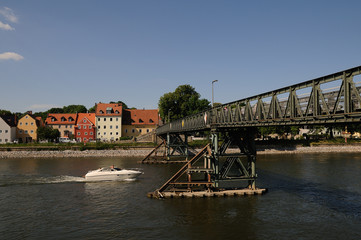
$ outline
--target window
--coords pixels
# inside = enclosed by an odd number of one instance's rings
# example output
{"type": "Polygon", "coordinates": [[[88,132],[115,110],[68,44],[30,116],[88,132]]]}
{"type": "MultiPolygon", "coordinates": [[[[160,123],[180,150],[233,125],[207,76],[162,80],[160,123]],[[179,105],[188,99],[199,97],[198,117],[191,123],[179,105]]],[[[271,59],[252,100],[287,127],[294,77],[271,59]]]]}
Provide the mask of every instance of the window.
{"type": "Polygon", "coordinates": [[[118,129],[118,125],[116,125],[116,129],[118,129]]]}
{"type": "Polygon", "coordinates": [[[132,133],[136,132],[134,131],[136,130],[132,129],[132,133]]]}
{"type": "Polygon", "coordinates": [[[150,123],[154,123],[154,122],[151,118],[149,121],[150,123]]]}
{"type": "Polygon", "coordinates": [[[118,135],[118,132],[116,132],[116,135],[118,135]]]}
{"type": "Polygon", "coordinates": [[[90,132],[90,135],[93,135],[93,132],[90,132]]]}
{"type": "Polygon", "coordinates": [[[27,119],[28,119],[28,116],[24,117],[27,119]]]}
{"type": "Polygon", "coordinates": [[[102,127],[105,129],[106,129],[106,126],[102,127]]]}
{"type": "Polygon", "coordinates": [[[116,118],[116,121],[118,121],[118,118],[116,118]]]}
{"type": "Polygon", "coordinates": [[[100,118],[98,118],[98,121],[100,121],[100,118]]]}
{"type": "Polygon", "coordinates": [[[65,128],[68,128],[68,125],[65,125],[65,128]]]}
{"type": "Polygon", "coordinates": [[[110,118],[110,121],[112,121],[112,118],[110,118]]]}
{"type": "Polygon", "coordinates": [[[21,130],[18,132],[21,134],[24,132],[21,130]]]}
{"type": "Polygon", "coordinates": [[[139,119],[139,123],[143,123],[144,121],[141,119],[139,119]]]}
{"type": "Polygon", "coordinates": [[[110,132],[110,135],[112,135],[112,132],[110,132]]]}
{"type": "Polygon", "coordinates": [[[59,125],[58,127],[60,130],[61,126],[61,125],[59,125]]]}
{"type": "Polygon", "coordinates": [[[83,125],[83,129],[86,129],[88,127],[84,126],[83,125]]]}
{"type": "Polygon", "coordinates": [[[149,129],[147,129],[147,133],[149,133],[149,129]]]}
{"type": "Polygon", "coordinates": [[[72,125],[70,125],[69,128],[72,128],[72,125]]]}
{"type": "Polygon", "coordinates": [[[71,117],[69,117],[68,121],[70,122],[75,120],[71,117]]]}
{"type": "Polygon", "coordinates": [[[0,139],[0,142],[2,142],[2,139],[0,139]]]}
{"type": "Polygon", "coordinates": [[[128,131],[128,129],[125,129],[125,133],[129,132],[128,131]]]}
{"type": "Polygon", "coordinates": [[[100,129],[100,126],[98,126],[98,129],[100,129]]]}
{"type": "Polygon", "coordinates": [[[28,134],[28,130],[25,130],[25,134],[28,134]]]}
{"type": "Polygon", "coordinates": [[[2,133],[2,130],[0,130],[0,133],[2,133]]]}
{"type": "Polygon", "coordinates": [[[84,119],[83,122],[84,123],[88,122],[84,119]]]}
{"type": "Polygon", "coordinates": [[[106,135],[106,132],[104,132],[104,135],[106,135]]]}
{"type": "Polygon", "coordinates": [[[27,121],[25,124],[26,125],[28,125],[27,121]]]}
{"type": "Polygon", "coordinates": [[[91,127],[93,126],[89,126],[89,129],[93,128],[91,127]]]}
{"type": "Polygon", "coordinates": [[[34,133],[33,129],[32,131],[31,129],[31,133],[34,133]]]}
{"type": "Polygon", "coordinates": [[[34,125],[33,121],[32,123],[31,121],[31,125],[34,125]]]}
{"type": "Polygon", "coordinates": [[[87,137],[86,139],[84,136],[83,141],[87,141],[87,137]]]}
{"type": "Polygon", "coordinates": [[[8,133],[8,130],[5,130],[5,133],[8,133]]]}
{"type": "Polygon", "coordinates": [[[76,140],[80,142],[81,140],[81,138],[76,138],[78,139],[76,140]]]}
{"type": "Polygon", "coordinates": [[[80,136],[80,134],[82,133],[78,132],[77,135],[80,136]]]}
{"type": "Polygon", "coordinates": [[[104,118],[104,121],[106,121],[106,118],[104,118]]]}
{"type": "Polygon", "coordinates": [[[117,110],[114,112],[117,114],[119,114],[119,111],[117,110]]]}
{"type": "Polygon", "coordinates": [[[85,135],[88,135],[88,132],[85,132],[85,135]]]}
{"type": "Polygon", "coordinates": [[[78,125],[78,129],[81,129],[81,125],[78,125]]]}
{"type": "Polygon", "coordinates": [[[62,117],[61,119],[61,123],[62,122],[66,121],[65,117],[62,117]]]}
{"type": "Polygon", "coordinates": [[[20,125],[22,125],[22,122],[20,122],[20,125]]]}
{"type": "Polygon", "coordinates": [[[101,114],[105,113],[101,110],[98,112],[101,114]]]}
{"type": "Polygon", "coordinates": [[[111,124],[110,129],[112,129],[112,125],[111,124]]]}
{"type": "Polygon", "coordinates": [[[140,134],[142,131],[142,129],[139,129],[140,134]]]}

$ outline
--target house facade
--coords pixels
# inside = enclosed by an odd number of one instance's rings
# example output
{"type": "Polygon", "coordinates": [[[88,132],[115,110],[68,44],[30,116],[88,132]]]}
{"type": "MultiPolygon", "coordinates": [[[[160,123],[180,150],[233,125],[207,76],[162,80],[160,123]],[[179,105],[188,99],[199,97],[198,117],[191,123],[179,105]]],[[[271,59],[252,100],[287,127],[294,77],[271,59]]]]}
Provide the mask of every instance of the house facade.
{"type": "Polygon", "coordinates": [[[75,132],[74,128],[76,123],[77,118],[77,114],[61,113],[49,113],[48,116],[45,121],[46,125],[51,127],[54,129],[58,129],[60,133],[60,137],[64,137],[71,138],[75,137],[75,132]]]}
{"type": "Polygon", "coordinates": [[[158,110],[156,109],[144,110],[146,109],[140,110],[142,109],[127,109],[123,111],[123,127],[122,136],[133,137],[138,137],[138,136],[147,134],[155,130],[159,124],[159,117],[158,110]]]}
{"type": "Polygon", "coordinates": [[[122,135],[122,114],[123,110],[122,108],[122,104],[116,103],[108,103],[110,104],[102,103],[98,103],[95,107],[95,115],[96,119],[97,135],[96,139],[103,141],[118,141],[122,135]]]}
{"type": "Polygon", "coordinates": [[[96,138],[96,132],[95,117],[95,113],[79,113],[77,117],[77,120],[76,125],[74,129],[75,133],[75,137],[78,142],[84,142],[84,143],[95,140],[96,138]]]}
{"type": "Polygon", "coordinates": [[[13,142],[16,138],[16,116],[14,115],[10,115],[8,116],[0,116],[0,144],[4,144],[6,143],[13,142]]]}
{"type": "Polygon", "coordinates": [[[34,116],[30,113],[27,114],[21,118],[19,120],[17,124],[17,133],[16,135],[19,140],[19,142],[27,143],[31,142],[36,141],[38,140],[37,135],[37,131],[38,127],[43,126],[44,126],[44,124],[41,118],[42,117],[36,117],[34,116]]]}

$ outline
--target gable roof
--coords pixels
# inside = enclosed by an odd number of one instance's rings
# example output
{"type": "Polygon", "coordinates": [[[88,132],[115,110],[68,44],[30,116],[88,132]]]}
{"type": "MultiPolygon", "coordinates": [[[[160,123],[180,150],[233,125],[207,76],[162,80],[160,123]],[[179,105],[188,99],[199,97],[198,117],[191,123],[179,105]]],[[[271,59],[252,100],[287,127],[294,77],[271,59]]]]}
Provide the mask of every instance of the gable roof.
{"type": "Polygon", "coordinates": [[[11,127],[16,127],[17,122],[16,121],[16,116],[14,115],[0,115],[0,118],[4,120],[3,121],[11,127]]]}
{"type": "Polygon", "coordinates": [[[17,124],[25,118],[27,117],[25,116],[28,116],[34,120],[35,122],[37,127],[43,126],[44,125],[43,121],[41,117],[37,117],[29,113],[28,113],[21,118],[19,120],[17,123],[17,124]]]}
{"type": "Polygon", "coordinates": [[[118,103],[108,103],[110,104],[104,103],[98,103],[95,108],[96,110],[95,112],[96,116],[122,116],[122,104],[118,103]]]}
{"type": "Polygon", "coordinates": [[[95,126],[95,113],[78,113],[78,115],[76,123],[77,124],[81,123],[85,117],[88,120],[95,126]]]}
{"type": "Polygon", "coordinates": [[[48,125],[75,125],[77,117],[77,114],[69,113],[49,113],[47,119],[46,117],[45,123],[48,125]]]}
{"type": "Polygon", "coordinates": [[[125,111],[124,109],[123,124],[128,125],[158,125],[159,123],[158,113],[158,109],[152,109],[148,110],[144,109],[143,110],[137,109],[126,109],[125,111]]]}

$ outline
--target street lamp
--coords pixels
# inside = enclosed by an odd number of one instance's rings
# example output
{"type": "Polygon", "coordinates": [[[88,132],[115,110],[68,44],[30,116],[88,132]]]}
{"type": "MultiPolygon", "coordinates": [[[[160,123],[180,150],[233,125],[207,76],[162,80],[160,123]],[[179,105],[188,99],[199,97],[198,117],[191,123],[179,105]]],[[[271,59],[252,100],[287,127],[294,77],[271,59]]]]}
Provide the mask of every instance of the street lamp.
{"type": "Polygon", "coordinates": [[[216,82],[218,82],[218,80],[213,80],[212,83],[212,107],[214,107],[214,89],[213,84],[216,82]]]}

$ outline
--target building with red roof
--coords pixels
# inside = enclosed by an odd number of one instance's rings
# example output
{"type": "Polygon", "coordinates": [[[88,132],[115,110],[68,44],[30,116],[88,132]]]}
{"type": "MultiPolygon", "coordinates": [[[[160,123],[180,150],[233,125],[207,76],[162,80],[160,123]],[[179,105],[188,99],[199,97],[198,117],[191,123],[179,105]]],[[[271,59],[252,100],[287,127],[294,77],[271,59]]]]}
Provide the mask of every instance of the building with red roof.
{"type": "Polygon", "coordinates": [[[155,130],[159,124],[159,113],[158,109],[152,109],[148,110],[144,109],[143,110],[139,109],[127,109],[123,111],[123,127],[122,136],[137,137],[141,135],[144,135],[151,132],[155,130]]]}
{"type": "Polygon", "coordinates": [[[84,143],[95,140],[96,138],[96,128],[95,121],[96,123],[95,117],[95,113],[79,113],[77,117],[76,125],[74,131],[75,129],[75,137],[78,142],[84,142],[84,143]]]}
{"type": "Polygon", "coordinates": [[[118,141],[122,135],[122,117],[123,109],[122,104],[118,103],[98,103],[95,107],[95,111],[97,131],[97,135],[96,139],[103,141],[118,141]]]}
{"type": "Polygon", "coordinates": [[[60,133],[60,137],[64,137],[73,138],[74,136],[74,127],[76,123],[77,118],[77,114],[71,113],[49,113],[47,119],[46,117],[45,123],[46,125],[51,127],[54,129],[58,129],[60,133]]]}

